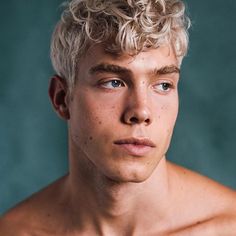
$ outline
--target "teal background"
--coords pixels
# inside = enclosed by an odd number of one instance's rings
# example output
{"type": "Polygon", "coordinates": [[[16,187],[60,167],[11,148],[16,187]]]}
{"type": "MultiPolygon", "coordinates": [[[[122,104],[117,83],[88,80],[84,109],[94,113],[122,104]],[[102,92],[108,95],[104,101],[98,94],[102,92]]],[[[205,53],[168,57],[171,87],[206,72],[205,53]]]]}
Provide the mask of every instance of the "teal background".
{"type": "MultiPolygon", "coordinates": [[[[56,116],[51,107],[47,94],[48,80],[53,73],[49,56],[49,48],[51,33],[61,11],[58,7],[62,0],[10,0],[1,2],[0,7],[0,145],[0,213],[2,213],[20,201],[66,173],[68,168],[67,159],[67,143],[66,124],[56,116]]],[[[171,147],[168,154],[171,160],[202,173],[232,188],[236,188],[236,157],[235,153],[236,141],[236,57],[236,31],[235,27],[236,17],[236,0],[209,0],[205,1],[187,0],[188,7],[193,24],[190,33],[190,50],[183,63],[180,86],[180,112],[171,147]]]]}

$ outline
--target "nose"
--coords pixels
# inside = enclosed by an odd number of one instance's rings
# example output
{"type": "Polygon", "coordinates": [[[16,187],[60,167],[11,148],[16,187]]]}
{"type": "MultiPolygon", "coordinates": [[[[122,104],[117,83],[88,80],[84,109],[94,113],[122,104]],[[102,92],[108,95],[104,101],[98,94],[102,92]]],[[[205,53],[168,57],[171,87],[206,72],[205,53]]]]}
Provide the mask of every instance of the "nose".
{"type": "Polygon", "coordinates": [[[129,97],[126,101],[127,106],[124,112],[123,119],[126,124],[132,125],[139,124],[150,125],[152,122],[152,115],[149,107],[150,105],[147,98],[149,96],[140,93],[136,93],[136,94],[129,96],[129,97]]]}

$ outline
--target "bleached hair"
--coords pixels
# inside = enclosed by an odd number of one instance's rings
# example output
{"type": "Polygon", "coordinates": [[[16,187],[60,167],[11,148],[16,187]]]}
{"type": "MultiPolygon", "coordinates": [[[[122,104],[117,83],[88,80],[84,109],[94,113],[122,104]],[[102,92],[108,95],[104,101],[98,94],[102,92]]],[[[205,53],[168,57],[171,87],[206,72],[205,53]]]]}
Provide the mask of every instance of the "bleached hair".
{"type": "Polygon", "coordinates": [[[73,0],[65,4],[65,9],[59,21],[56,26],[52,37],[51,46],[51,55],[52,63],[57,74],[63,78],[67,79],[70,86],[74,86],[79,61],[91,45],[103,43],[106,51],[114,53],[121,53],[136,54],[141,51],[148,48],[157,48],[166,43],[173,46],[176,55],[181,62],[187,52],[188,44],[188,28],[190,24],[189,18],[185,15],[185,4],[180,0],[73,0]]]}

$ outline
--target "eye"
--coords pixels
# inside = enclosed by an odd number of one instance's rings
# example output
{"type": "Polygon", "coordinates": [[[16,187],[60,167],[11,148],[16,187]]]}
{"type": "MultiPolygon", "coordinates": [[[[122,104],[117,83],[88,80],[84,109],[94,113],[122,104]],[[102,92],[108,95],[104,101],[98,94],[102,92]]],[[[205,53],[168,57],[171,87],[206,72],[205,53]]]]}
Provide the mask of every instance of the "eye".
{"type": "Polygon", "coordinates": [[[125,84],[120,80],[109,80],[111,81],[104,82],[100,85],[105,88],[112,89],[116,88],[125,87],[125,84]]]}
{"type": "Polygon", "coordinates": [[[158,92],[164,93],[169,92],[172,87],[173,87],[171,83],[165,82],[161,82],[163,83],[160,83],[154,86],[154,89],[160,91],[158,92]]]}

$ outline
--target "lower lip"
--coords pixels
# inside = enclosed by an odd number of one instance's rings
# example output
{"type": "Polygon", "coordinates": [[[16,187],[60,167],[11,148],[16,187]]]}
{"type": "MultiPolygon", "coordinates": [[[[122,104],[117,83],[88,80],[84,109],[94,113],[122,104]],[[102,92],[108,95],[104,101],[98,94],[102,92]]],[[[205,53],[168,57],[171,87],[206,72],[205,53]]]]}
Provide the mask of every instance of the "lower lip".
{"type": "Polygon", "coordinates": [[[118,146],[125,150],[129,155],[135,156],[139,157],[147,155],[150,151],[151,151],[152,147],[146,145],[142,145],[126,144],[119,144],[118,146]]]}

